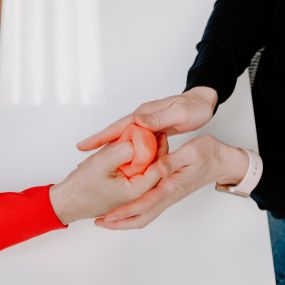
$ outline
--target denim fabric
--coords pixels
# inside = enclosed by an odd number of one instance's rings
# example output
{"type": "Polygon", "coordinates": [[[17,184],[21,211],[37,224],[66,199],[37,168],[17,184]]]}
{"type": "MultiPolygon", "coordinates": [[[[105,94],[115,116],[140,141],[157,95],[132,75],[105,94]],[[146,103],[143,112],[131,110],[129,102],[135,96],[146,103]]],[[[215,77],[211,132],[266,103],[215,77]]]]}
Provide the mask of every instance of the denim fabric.
{"type": "Polygon", "coordinates": [[[270,229],[271,242],[273,255],[275,271],[277,285],[285,285],[285,219],[277,219],[275,218],[268,212],[269,225],[270,229]]]}

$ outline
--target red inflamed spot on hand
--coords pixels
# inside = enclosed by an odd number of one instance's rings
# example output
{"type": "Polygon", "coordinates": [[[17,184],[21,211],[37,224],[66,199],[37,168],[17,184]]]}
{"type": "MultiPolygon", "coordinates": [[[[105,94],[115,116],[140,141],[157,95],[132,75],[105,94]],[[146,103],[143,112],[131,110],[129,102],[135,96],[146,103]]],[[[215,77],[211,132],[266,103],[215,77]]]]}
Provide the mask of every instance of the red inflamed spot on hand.
{"type": "Polygon", "coordinates": [[[125,130],[121,135],[121,136],[118,140],[118,142],[130,141],[133,145],[134,151],[134,155],[132,161],[129,163],[121,166],[120,169],[128,178],[138,174],[143,174],[147,167],[152,163],[156,156],[157,152],[157,143],[155,135],[149,130],[145,128],[139,126],[135,124],[130,124],[125,130]]]}

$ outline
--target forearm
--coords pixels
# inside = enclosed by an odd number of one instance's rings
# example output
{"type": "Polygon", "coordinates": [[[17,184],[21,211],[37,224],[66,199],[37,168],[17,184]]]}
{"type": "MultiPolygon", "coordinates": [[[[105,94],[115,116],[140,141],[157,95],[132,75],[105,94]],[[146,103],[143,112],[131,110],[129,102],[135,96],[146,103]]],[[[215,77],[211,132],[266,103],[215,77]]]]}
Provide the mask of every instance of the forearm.
{"type": "Polygon", "coordinates": [[[50,201],[49,192],[51,185],[33,187],[25,190],[19,193],[8,192],[0,194],[0,250],[53,230],[59,229],[67,227],[57,218],[50,201]]]}
{"type": "Polygon", "coordinates": [[[71,223],[77,220],[80,215],[77,210],[76,201],[78,202],[80,199],[73,194],[71,187],[67,185],[64,181],[60,183],[52,186],[50,190],[50,200],[53,208],[58,218],[62,223],[66,225],[71,223]]]}
{"type": "Polygon", "coordinates": [[[266,33],[268,22],[263,20],[270,16],[270,10],[273,5],[266,5],[265,0],[258,0],[254,1],[250,0],[218,0],[215,5],[214,10],[207,24],[202,40],[197,46],[198,54],[193,65],[189,71],[187,79],[187,85],[184,92],[196,86],[206,86],[214,88],[218,94],[218,104],[222,103],[230,96],[234,89],[237,78],[249,64],[251,59],[257,50],[265,45],[266,33]]]}

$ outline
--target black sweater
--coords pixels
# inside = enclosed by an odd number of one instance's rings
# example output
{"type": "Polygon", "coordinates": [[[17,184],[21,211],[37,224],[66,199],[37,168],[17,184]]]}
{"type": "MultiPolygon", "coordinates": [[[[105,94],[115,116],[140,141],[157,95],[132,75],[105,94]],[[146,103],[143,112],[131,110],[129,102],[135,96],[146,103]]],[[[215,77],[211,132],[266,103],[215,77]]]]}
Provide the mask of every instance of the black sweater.
{"type": "Polygon", "coordinates": [[[252,92],[258,139],[259,151],[264,163],[264,170],[261,180],[250,196],[257,202],[260,209],[267,209],[277,218],[285,218],[285,182],[283,178],[285,167],[285,144],[280,137],[285,123],[285,110],[283,106],[285,102],[285,92],[283,83],[285,64],[285,0],[217,0],[213,12],[207,24],[202,40],[197,46],[198,54],[193,65],[188,73],[186,91],[196,86],[206,86],[214,88],[218,94],[218,105],[227,100],[234,90],[237,79],[249,65],[254,54],[261,48],[265,47],[258,69],[252,92]]]}

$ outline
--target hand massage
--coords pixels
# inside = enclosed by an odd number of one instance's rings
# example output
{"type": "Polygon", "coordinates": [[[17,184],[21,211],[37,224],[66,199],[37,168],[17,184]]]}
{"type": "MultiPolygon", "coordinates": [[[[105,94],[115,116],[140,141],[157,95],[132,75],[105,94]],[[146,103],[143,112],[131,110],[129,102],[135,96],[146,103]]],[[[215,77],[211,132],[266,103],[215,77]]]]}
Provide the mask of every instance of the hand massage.
{"type": "Polygon", "coordinates": [[[0,236],[0,249],[5,248],[52,230],[67,228],[70,223],[83,219],[90,219],[95,218],[95,225],[114,230],[141,229],[150,223],[169,207],[195,191],[208,184],[216,182],[222,185],[238,185],[247,172],[250,158],[247,152],[241,149],[224,144],[212,136],[201,136],[187,142],[178,149],[169,154],[167,136],[187,132],[204,125],[212,117],[217,99],[215,90],[205,87],[196,87],[182,94],[142,104],[132,113],[122,118],[95,134],[77,144],[77,148],[81,151],[89,151],[101,148],[78,165],[61,183],[29,188],[19,193],[4,192],[0,194],[0,208],[2,212],[0,219],[0,231],[7,233],[0,236]],[[239,168],[234,167],[239,164],[239,168]]]}
{"type": "MultiPolygon", "coordinates": [[[[0,192],[0,250],[2,250],[53,230],[66,229],[73,222],[85,219],[93,219],[96,226],[112,230],[142,229],[151,223],[168,208],[207,185],[214,184],[213,189],[226,193],[253,199],[261,210],[267,210],[269,214],[269,225],[273,239],[273,252],[278,285],[285,285],[284,270],[284,218],[283,163],[282,140],[273,138],[273,131],[278,134],[283,126],[282,96],[276,97],[284,92],[282,86],[284,55],[283,50],[284,44],[283,35],[285,6],[283,1],[276,0],[271,3],[263,1],[235,1],[222,0],[216,1],[202,38],[197,47],[197,55],[193,64],[189,70],[185,89],[178,95],[166,97],[144,103],[127,115],[78,143],[76,148],[81,152],[94,152],[79,164],[70,174],[59,183],[33,187],[17,192],[0,192]],[[238,77],[254,62],[255,54],[262,53],[252,85],[253,102],[259,151],[261,156],[255,151],[237,146],[226,144],[210,134],[196,137],[169,152],[168,137],[195,131],[203,127],[212,120],[219,106],[229,98],[234,91],[238,77]]],[[[10,70],[2,70],[6,77],[11,77],[10,70]]],[[[3,12],[8,2],[3,1],[3,12]]]]}

